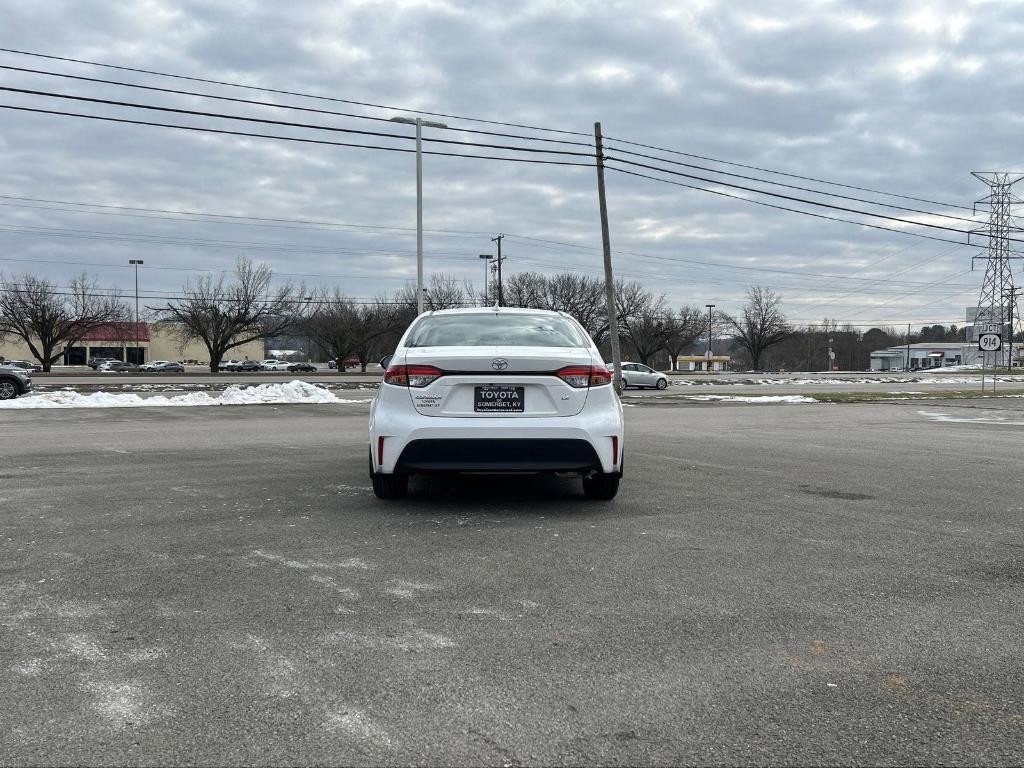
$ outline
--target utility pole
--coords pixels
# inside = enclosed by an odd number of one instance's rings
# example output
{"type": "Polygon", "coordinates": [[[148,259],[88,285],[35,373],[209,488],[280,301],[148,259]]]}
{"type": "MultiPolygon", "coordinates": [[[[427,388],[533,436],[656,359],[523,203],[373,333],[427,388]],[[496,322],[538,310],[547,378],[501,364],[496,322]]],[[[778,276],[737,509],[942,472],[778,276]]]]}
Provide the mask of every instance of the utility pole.
{"type": "Polygon", "coordinates": [[[1014,313],[1017,307],[1017,300],[1024,289],[1016,287],[1011,286],[1005,297],[1008,305],[1009,313],[1008,346],[1008,352],[1007,371],[1012,373],[1013,359],[1013,338],[1015,330],[1015,318],[1018,316],[1014,313]]]}
{"type": "Polygon", "coordinates": [[[907,342],[906,346],[907,352],[907,362],[904,370],[908,373],[911,367],[910,337],[911,329],[911,325],[909,322],[907,325],[907,342]]]}
{"type": "MultiPolygon", "coordinates": [[[[139,306],[138,275],[138,266],[144,264],[143,259],[130,259],[129,264],[135,267],[135,334],[134,332],[136,350],[139,348],[139,321],[140,323],[139,306]]],[[[138,360],[139,355],[138,351],[136,351],[136,365],[143,361],[138,360]]]]}
{"type": "Polygon", "coordinates": [[[606,285],[606,302],[613,369],[613,385],[617,393],[622,393],[622,364],[614,286],[607,205],[605,188],[603,142],[600,122],[595,122],[594,126],[599,207],[601,223],[605,281],[606,285]]]}
{"type": "Polygon", "coordinates": [[[490,264],[490,260],[494,259],[494,256],[490,254],[479,254],[480,259],[485,260],[484,263],[483,304],[485,307],[489,302],[489,296],[487,286],[487,277],[490,264]]]}
{"type": "Polygon", "coordinates": [[[705,304],[709,311],[708,338],[708,343],[705,358],[706,361],[705,372],[710,373],[712,369],[712,360],[713,356],[712,345],[712,325],[713,327],[712,310],[717,306],[713,304],[705,304]]]}
{"type": "Polygon", "coordinates": [[[504,259],[501,252],[501,242],[505,236],[499,233],[499,235],[490,239],[497,244],[497,300],[498,306],[503,306],[503,293],[502,270],[502,263],[504,259]]]}
{"type": "Polygon", "coordinates": [[[831,336],[828,339],[828,349],[827,358],[828,356],[827,370],[830,374],[832,371],[834,366],[833,365],[834,354],[832,349],[832,345],[834,340],[831,336]]]}

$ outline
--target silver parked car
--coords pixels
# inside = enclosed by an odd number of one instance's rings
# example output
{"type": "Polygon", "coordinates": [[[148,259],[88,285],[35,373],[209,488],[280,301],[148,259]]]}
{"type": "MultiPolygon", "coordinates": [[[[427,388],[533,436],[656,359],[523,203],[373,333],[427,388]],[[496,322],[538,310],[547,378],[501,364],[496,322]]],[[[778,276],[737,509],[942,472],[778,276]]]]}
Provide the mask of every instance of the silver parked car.
{"type": "Polygon", "coordinates": [[[0,363],[0,400],[12,399],[32,391],[31,371],[16,366],[0,363]]]}
{"type": "Polygon", "coordinates": [[[652,388],[663,390],[668,386],[668,379],[664,375],[645,365],[631,362],[623,362],[622,368],[623,387],[652,388]]]}

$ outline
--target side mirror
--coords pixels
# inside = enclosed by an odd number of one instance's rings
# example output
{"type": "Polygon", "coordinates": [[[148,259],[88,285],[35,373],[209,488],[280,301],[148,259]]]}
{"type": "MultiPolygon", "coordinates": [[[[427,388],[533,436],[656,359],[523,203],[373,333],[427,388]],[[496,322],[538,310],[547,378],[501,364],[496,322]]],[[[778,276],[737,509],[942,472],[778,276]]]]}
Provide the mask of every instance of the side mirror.
{"type": "Polygon", "coordinates": [[[385,356],[379,361],[379,365],[381,368],[386,370],[394,356],[393,353],[385,356]]]}

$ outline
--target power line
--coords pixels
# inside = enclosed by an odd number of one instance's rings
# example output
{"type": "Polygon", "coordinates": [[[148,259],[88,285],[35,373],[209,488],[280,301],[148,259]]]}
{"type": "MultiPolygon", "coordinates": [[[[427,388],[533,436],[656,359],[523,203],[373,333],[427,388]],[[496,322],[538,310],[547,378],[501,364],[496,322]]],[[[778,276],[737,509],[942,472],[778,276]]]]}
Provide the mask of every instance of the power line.
{"type": "Polygon", "coordinates": [[[765,168],[757,166],[719,159],[707,156],[670,149],[623,139],[613,139],[605,137],[610,141],[654,150],[716,163],[774,174],[796,179],[845,188],[919,202],[951,208],[957,208],[974,211],[971,207],[949,203],[944,203],[927,199],[832,181],[765,168]]]}
{"type": "MultiPolygon", "coordinates": [[[[724,265],[706,261],[678,257],[664,256],[620,250],[614,250],[613,254],[625,256],[635,256],[641,258],[706,266],[721,269],[730,269],[746,271],[753,271],[813,277],[860,280],[872,283],[878,282],[877,278],[858,278],[832,273],[823,273],[741,265],[724,265]]],[[[510,239],[533,241],[592,251],[600,250],[594,247],[530,237],[506,233],[510,239]]],[[[910,284],[925,285],[930,283],[915,283],[911,281],[900,281],[910,284]]],[[[963,246],[962,242],[954,244],[958,246],[963,246]]]]}
{"type": "MultiPolygon", "coordinates": [[[[0,104],[0,108],[26,112],[81,118],[108,122],[169,128],[188,131],[256,138],[261,138],[309,144],[358,148],[406,153],[415,153],[415,149],[384,146],[275,135],[163,123],[46,109],[0,104]]],[[[476,159],[499,160],[513,162],[552,165],[590,167],[594,164],[569,161],[544,160],[488,155],[444,152],[433,150],[423,150],[421,154],[428,155],[476,159]]]]}
{"type": "Polygon", "coordinates": [[[437,117],[466,120],[472,122],[569,135],[589,137],[588,133],[462,116],[453,114],[412,109],[319,95],[257,86],[246,84],[183,75],[105,63],[68,57],[63,57],[8,48],[0,48],[0,52],[24,56],[93,66],[183,80],[269,93],[307,98],[324,101],[437,117]]]}
{"type": "MultiPolygon", "coordinates": [[[[0,232],[33,236],[47,236],[119,242],[136,242],[148,244],[221,249],[302,254],[353,255],[376,253],[399,256],[410,256],[412,252],[384,249],[350,248],[280,244],[264,241],[247,241],[182,238],[166,235],[141,235],[93,230],[49,227],[34,227],[0,223],[0,232]]],[[[881,282],[896,282],[877,278],[856,278],[837,274],[741,265],[725,265],[707,261],[616,250],[617,254],[637,257],[649,260],[673,262],[717,270],[734,270],[760,272],[772,274],[790,275],[801,278],[829,278],[864,281],[870,284],[881,282]]],[[[436,257],[471,258],[462,254],[439,251],[432,254],[436,257]]],[[[511,238],[525,240],[541,240],[515,235],[506,235],[511,238]]],[[[914,281],[898,281],[908,285],[923,285],[914,281]]],[[[566,246],[573,244],[561,244],[556,241],[544,241],[566,246]]],[[[557,268],[565,265],[545,264],[557,268]]],[[[15,260],[0,257],[0,261],[15,260]]]]}
{"type": "MultiPolygon", "coordinates": [[[[719,170],[705,166],[690,163],[686,163],[622,149],[618,149],[614,151],[633,156],[641,157],[672,165],[690,168],[724,176],[759,182],[785,188],[873,205],[876,205],[896,210],[944,218],[976,225],[981,223],[973,219],[928,211],[854,196],[814,189],[813,188],[779,182],[748,175],[719,170]]],[[[636,163],[644,167],[650,167],[642,164],[636,163]]],[[[619,162],[629,162],[624,159],[619,162]]],[[[689,178],[700,178],[693,176],[689,178]]],[[[611,160],[615,158],[605,158],[611,160]]]]}
{"type": "Polygon", "coordinates": [[[816,218],[850,224],[880,230],[892,232],[952,244],[963,245],[968,244],[961,241],[955,241],[930,235],[874,224],[821,214],[744,197],[726,192],[656,177],[624,169],[606,166],[610,169],[620,173],[659,182],[739,200],[757,205],[800,214],[816,218]]]}
{"type": "Polygon", "coordinates": [[[703,182],[723,186],[742,191],[834,210],[915,226],[924,227],[970,236],[971,232],[943,225],[923,222],[918,222],[893,216],[798,197],[695,175],[628,160],[610,157],[605,157],[606,162],[612,161],[659,172],[703,182]]]}
{"type": "MultiPolygon", "coordinates": [[[[0,86],[0,91],[51,98],[161,112],[286,127],[307,129],[357,135],[396,139],[407,141],[415,140],[414,136],[403,133],[389,133],[359,129],[241,116],[222,113],[161,106],[131,102],[5,86],[0,86]]],[[[532,147],[518,147],[507,145],[460,141],[452,139],[426,138],[422,141],[442,144],[543,154],[564,155],[582,157],[596,157],[591,153],[585,153],[572,150],[551,150],[532,147]]]]}
{"type": "MultiPolygon", "coordinates": [[[[416,227],[403,227],[395,225],[371,225],[326,221],[234,215],[228,214],[126,206],[1,195],[0,200],[10,200],[92,208],[111,209],[115,211],[132,211],[169,214],[165,216],[142,216],[134,214],[27,205],[15,203],[0,203],[0,205],[41,210],[59,211],[95,215],[111,215],[137,218],[217,224],[230,224],[271,227],[289,229],[307,229],[311,231],[336,232],[341,228],[356,230],[368,230],[364,234],[415,235],[416,227]],[[282,226],[276,222],[297,224],[302,226],[282,226]],[[208,217],[197,219],[183,219],[179,216],[208,217]],[[220,221],[216,219],[229,219],[229,221],[220,221]]],[[[464,238],[489,235],[488,231],[433,229],[423,229],[427,233],[464,238]]]]}
{"type": "MultiPolygon", "coordinates": [[[[75,80],[171,94],[188,96],[235,103],[320,114],[394,124],[393,119],[354,113],[262,101],[154,86],[100,78],[96,78],[0,64],[0,69],[75,80]]],[[[437,129],[472,134],[587,147],[593,147],[592,143],[572,140],[551,138],[482,130],[455,126],[437,126],[430,126],[437,129]]]]}

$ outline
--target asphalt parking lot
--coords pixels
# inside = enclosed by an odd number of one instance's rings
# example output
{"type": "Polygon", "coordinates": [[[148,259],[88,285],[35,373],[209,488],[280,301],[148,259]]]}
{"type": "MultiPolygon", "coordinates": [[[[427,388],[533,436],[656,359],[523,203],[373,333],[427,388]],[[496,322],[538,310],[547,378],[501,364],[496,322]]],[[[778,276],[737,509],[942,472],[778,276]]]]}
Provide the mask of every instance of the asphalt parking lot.
{"type": "Polygon", "coordinates": [[[0,764],[741,764],[1020,764],[1024,761],[1021,617],[1024,613],[1024,399],[857,405],[726,405],[642,403],[627,409],[627,477],[615,502],[586,502],[574,480],[474,478],[413,483],[410,499],[386,503],[373,498],[366,475],[366,404],[7,411],[0,433],[0,764]]]}

